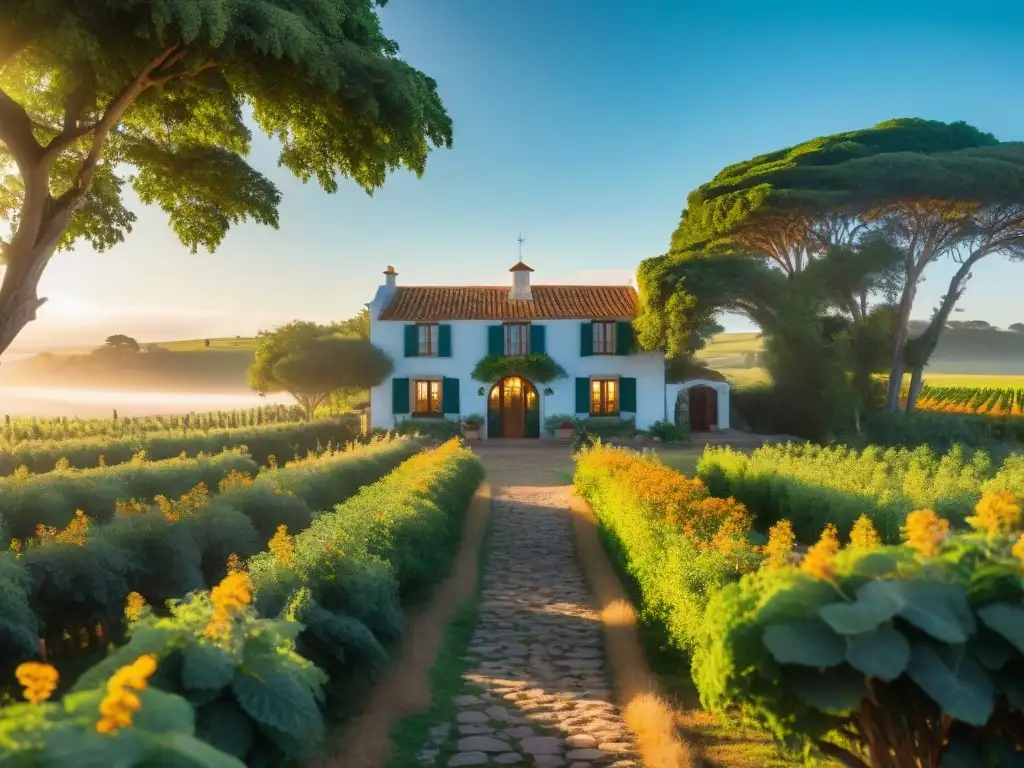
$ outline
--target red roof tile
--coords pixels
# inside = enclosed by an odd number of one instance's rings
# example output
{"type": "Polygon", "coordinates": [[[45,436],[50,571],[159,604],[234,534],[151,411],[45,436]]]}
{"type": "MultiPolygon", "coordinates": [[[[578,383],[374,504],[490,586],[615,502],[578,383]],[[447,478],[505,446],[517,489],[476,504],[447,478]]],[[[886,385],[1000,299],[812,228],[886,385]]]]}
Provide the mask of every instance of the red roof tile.
{"type": "Polygon", "coordinates": [[[551,286],[535,285],[531,287],[532,299],[511,300],[509,287],[399,287],[394,297],[381,313],[379,320],[415,321],[420,322],[451,320],[611,319],[629,319],[636,316],[638,298],[635,290],[628,286],[577,286],[569,285],[551,286]]]}

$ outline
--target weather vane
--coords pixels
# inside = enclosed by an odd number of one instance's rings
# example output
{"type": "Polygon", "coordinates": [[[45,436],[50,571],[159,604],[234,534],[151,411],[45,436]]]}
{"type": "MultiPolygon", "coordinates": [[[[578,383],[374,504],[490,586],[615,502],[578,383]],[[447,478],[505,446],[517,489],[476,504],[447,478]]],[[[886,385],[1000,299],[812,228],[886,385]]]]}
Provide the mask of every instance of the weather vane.
{"type": "Polygon", "coordinates": [[[518,238],[519,248],[519,260],[522,261],[522,247],[525,240],[522,236],[521,231],[518,238]]]}

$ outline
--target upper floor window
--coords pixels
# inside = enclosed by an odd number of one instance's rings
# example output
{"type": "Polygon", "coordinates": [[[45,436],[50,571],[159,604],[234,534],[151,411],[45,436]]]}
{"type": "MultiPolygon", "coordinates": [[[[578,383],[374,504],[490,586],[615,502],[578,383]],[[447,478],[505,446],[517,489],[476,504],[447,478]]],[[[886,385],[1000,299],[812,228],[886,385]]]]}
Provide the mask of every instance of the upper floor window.
{"type": "Polygon", "coordinates": [[[593,353],[596,355],[614,355],[616,352],[615,348],[616,330],[616,323],[611,321],[596,321],[592,323],[593,333],[593,353]]]}
{"type": "Polygon", "coordinates": [[[439,328],[438,324],[421,324],[417,326],[418,338],[418,356],[423,357],[438,356],[439,328]]]}
{"type": "Polygon", "coordinates": [[[504,325],[505,331],[505,352],[506,356],[513,356],[529,354],[529,345],[530,327],[529,323],[509,323],[504,325]]]}

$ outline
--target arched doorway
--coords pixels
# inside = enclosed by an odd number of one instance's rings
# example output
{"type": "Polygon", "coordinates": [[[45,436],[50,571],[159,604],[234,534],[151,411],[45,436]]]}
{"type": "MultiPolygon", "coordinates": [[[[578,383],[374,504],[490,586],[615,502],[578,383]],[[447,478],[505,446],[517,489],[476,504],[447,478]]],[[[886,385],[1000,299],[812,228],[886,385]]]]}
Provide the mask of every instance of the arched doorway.
{"type": "Polygon", "coordinates": [[[690,388],[688,395],[688,408],[689,424],[691,432],[706,432],[718,426],[718,393],[709,386],[698,385],[690,388]]]}
{"type": "Polygon", "coordinates": [[[509,376],[499,381],[491,388],[488,399],[488,437],[522,438],[527,437],[540,437],[540,414],[538,393],[532,383],[520,376],[509,376]]]}

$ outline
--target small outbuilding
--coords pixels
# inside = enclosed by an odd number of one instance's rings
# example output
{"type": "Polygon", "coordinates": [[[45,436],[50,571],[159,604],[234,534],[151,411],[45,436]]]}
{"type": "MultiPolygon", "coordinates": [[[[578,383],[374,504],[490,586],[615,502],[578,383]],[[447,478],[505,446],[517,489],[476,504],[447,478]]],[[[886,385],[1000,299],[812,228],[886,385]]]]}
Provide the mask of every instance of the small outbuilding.
{"type": "Polygon", "coordinates": [[[674,417],[676,425],[688,429],[692,432],[704,432],[730,429],[730,386],[725,377],[716,371],[701,366],[690,368],[679,382],[666,382],[666,412],[674,417]]]}

